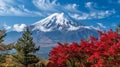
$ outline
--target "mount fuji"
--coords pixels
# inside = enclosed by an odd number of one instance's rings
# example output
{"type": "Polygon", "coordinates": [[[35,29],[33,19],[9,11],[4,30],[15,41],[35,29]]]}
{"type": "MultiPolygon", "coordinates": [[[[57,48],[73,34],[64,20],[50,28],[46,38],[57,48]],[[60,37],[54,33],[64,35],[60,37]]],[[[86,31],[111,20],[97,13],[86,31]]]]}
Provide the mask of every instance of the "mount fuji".
{"type": "Polygon", "coordinates": [[[39,21],[31,25],[33,28],[34,26],[33,30],[36,30],[37,29],[44,32],[49,32],[57,30],[61,31],[65,30],[68,31],[72,31],[77,30],[81,28],[83,28],[94,29],[92,27],[88,26],[84,26],[73,19],[67,15],[66,15],[63,13],[55,13],[51,15],[46,18],[39,21]]]}
{"type": "MultiPolygon", "coordinates": [[[[63,13],[55,13],[45,18],[40,20],[40,21],[34,23],[29,26],[27,26],[32,32],[32,36],[36,45],[40,45],[41,47],[40,51],[39,51],[35,54],[38,55],[40,57],[46,58],[46,60],[49,56],[48,55],[49,51],[53,48],[51,47],[58,45],[55,43],[60,42],[64,43],[66,42],[70,43],[74,41],[75,42],[79,43],[80,41],[80,39],[85,40],[89,39],[90,36],[99,37],[99,35],[96,29],[90,26],[88,26],[84,25],[79,22],[76,21],[67,15],[63,13]]],[[[6,43],[10,43],[15,42],[19,39],[17,38],[20,38],[23,32],[11,31],[12,32],[8,32],[4,42],[6,43]]]]}
{"type": "Polygon", "coordinates": [[[99,36],[97,30],[93,28],[90,26],[86,26],[76,21],[67,15],[63,13],[55,13],[49,16],[44,19],[41,20],[35,23],[28,27],[33,31],[33,36],[36,38],[34,38],[36,42],[36,43],[41,44],[52,44],[52,45],[57,43],[55,42],[72,42],[74,41],[79,42],[81,38],[83,40],[89,39],[90,36],[98,37],[99,36]]]}
{"type": "MultiPolygon", "coordinates": [[[[85,40],[89,39],[90,36],[98,37],[99,35],[96,29],[90,26],[86,26],[82,24],[81,23],[76,21],[70,17],[70,16],[63,13],[55,13],[51,15],[34,23],[27,27],[32,31],[32,35],[34,39],[34,41],[37,45],[46,46],[52,46],[56,45],[56,42],[63,42],[61,43],[68,42],[74,42],[72,41],[78,42],[81,40],[79,39],[85,40]]],[[[6,41],[10,41],[13,42],[17,40],[21,35],[22,32],[18,33],[20,32],[11,31],[13,32],[9,32],[6,34],[8,34],[6,38],[6,41]],[[10,35],[12,34],[13,36],[10,35]]]]}
{"type": "Polygon", "coordinates": [[[71,20],[69,16],[67,16],[63,13],[55,13],[51,15],[46,18],[39,21],[33,24],[34,28],[35,29],[39,29],[39,30],[44,32],[48,32],[56,30],[62,30],[60,31],[65,30],[70,31],[74,30],[78,30],[79,28],[78,22],[77,24],[75,21],[71,20]]]}

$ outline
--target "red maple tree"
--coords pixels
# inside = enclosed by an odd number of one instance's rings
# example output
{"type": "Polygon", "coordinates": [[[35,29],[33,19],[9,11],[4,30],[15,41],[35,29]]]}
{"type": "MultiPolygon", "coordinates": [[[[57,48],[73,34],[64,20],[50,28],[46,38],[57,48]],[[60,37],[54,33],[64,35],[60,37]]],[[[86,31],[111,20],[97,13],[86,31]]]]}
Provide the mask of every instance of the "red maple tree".
{"type": "Polygon", "coordinates": [[[53,48],[49,54],[51,63],[59,65],[57,66],[60,67],[104,67],[102,66],[107,67],[119,67],[120,65],[120,34],[116,33],[118,32],[114,32],[111,30],[107,32],[99,32],[100,34],[100,38],[96,39],[98,38],[91,37],[89,41],[83,41],[81,40],[80,44],[78,44],[74,42],[72,44],[64,43],[65,44],[58,43],[58,46],[53,48]]]}

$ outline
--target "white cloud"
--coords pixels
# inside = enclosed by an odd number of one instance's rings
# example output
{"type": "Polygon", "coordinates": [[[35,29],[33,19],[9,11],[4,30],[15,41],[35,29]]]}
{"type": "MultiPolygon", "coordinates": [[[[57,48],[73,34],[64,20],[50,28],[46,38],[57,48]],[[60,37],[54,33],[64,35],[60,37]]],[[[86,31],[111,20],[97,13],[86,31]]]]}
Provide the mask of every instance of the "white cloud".
{"type": "Polygon", "coordinates": [[[69,10],[73,9],[76,10],[79,5],[75,4],[69,4],[64,7],[69,10]]]}
{"type": "Polygon", "coordinates": [[[88,13],[83,13],[81,14],[77,13],[79,14],[75,13],[76,14],[72,13],[74,14],[68,14],[73,18],[74,18],[78,20],[82,20],[93,19],[101,19],[109,16],[115,13],[115,10],[107,10],[105,11],[95,11],[88,13]]]}
{"type": "Polygon", "coordinates": [[[14,24],[13,29],[15,31],[19,32],[24,31],[24,30],[26,27],[26,25],[24,24],[14,24]]]}
{"type": "Polygon", "coordinates": [[[47,16],[53,13],[59,12],[58,13],[64,12],[67,13],[72,13],[76,12],[79,13],[80,11],[76,8],[80,5],[74,4],[61,5],[58,1],[57,3],[57,0],[51,0],[53,1],[49,0],[33,0],[33,4],[41,11],[43,12],[41,13],[47,16]]]}
{"type": "Polygon", "coordinates": [[[101,23],[96,23],[102,28],[106,28],[106,26],[105,26],[101,23]]]}
{"type": "Polygon", "coordinates": [[[95,2],[86,2],[84,8],[85,6],[88,10],[92,11],[96,11],[96,8],[99,8],[101,6],[97,6],[99,5],[95,2]]]}
{"type": "Polygon", "coordinates": [[[92,2],[87,2],[86,4],[85,2],[85,7],[92,9],[91,8],[93,7],[94,3],[92,2]]]}
{"type": "Polygon", "coordinates": [[[3,27],[6,31],[7,30],[11,29],[11,26],[9,26],[5,23],[4,22],[3,27]]]}
{"type": "Polygon", "coordinates": [[[114,10],[107,10],[105,11],[98,11],[98,18],[101,18],[99,19],[106,17],[111,16],[109,15],[115,14],[116,11],[114,10]]]}
{"type": "Polygon", "coordinates": [[[73,18],[79,20],[84,20],[89,19],[89,14],[85,13],[81,14],[83,15],[75,14],[68,14],[73,18]]]}
{"type": "Polygon", "coordinates": [[[33,0],[33,4],[38,8],[41,10],[46,10],[51,11],[52,9],[52,11],[57,9],[54,9],[56,5],[57,6],[59,4],[56,4],[56,0],[52,0],[52,2],[49,1],[51,0],[33,0]]]}
{"type": "Polygon", "coordinates": [[[75,19],[80,20],[94,19],[100,19],[108,17],[111,15],[116,13],[117,12],[113,9],[114,10],[99,10],[95,9],[98,8],[97,4],[93,2],[88,2],[86,3],[85,4],[86,9],[87,8],[89,12],[79,12],[81,11],[74,13],[69,13],[70,16],[75,19]]]}
{"type": "Polygon", "coordinates": [[[0,0],[0,15],[3,16],[38,16],[43,15],[35,11],[31,11],[26,8],[25,7],[23,4],[19,4],[16,0],[0,0]]]}
{"type": "Polygon", "coordinates": [[[88,12],[83,12],[79,10],[78,11],[78,7],[80,7],[79,5],[74,3],[72,4],[68,4],[64,5],[60,4],[57,0],[32,0],[33,5],[39,9],[38,11],[32,11],[26,8],[24,4],[20,3],[18,2],[20,1],[14,0],[0,0],[0,15],[3,16],[39,16],[43,17],[43,16],[45,17],[51,14],[56,12],[60,13],[63,12],[71,16],[71,17],[77,19],[75,20],[80,20],[95,19],[101,19],[109,16],[115,13],[115,10],[98,10],[96,9],[97,5],[97,4],[93,2],[89,2],[85,3],[85,7],[88,8],[88,12]]]}

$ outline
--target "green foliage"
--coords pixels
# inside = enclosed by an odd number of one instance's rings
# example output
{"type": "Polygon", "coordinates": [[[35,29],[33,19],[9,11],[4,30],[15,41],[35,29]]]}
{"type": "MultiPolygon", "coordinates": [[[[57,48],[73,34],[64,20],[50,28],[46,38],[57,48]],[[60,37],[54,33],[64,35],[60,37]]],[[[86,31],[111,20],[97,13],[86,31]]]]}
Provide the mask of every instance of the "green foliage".
{"type": "Polygon", "coordinates": [[[26,55],[30,53],[33,53],[39,50],[39,46],[38,48],[35,47],[35,43],[33,42],[33,38],[30,36],[32,35],[31,31],[27,28],[25,32],[23,33],[22,37],[18,40],[16,45],[15,48],[17,51],[18,52],[22,53],[22,54],[26,55]]]}
{"type": "Polygon", "coordinates": [[[25,65],[25,64],[29,64],[36,63],[39,61],[39,57],[38,59],[35,55],[31,55],[29,54],[25,56],[21,55],[18,54],[16,57],[19,61],[20,62],[25,65]]]}
{"type": "Polygon", "coordinates": [[[9,43],[11,44],[6,45],[6,49],[9,50],[13,49],[14,47],[14,43],[9,43]]]}
{"type": "Polygon", "coordinates": [[[1,44],[4,40],[2,39],[6,36],[5,31],[6,30],[0,30],[0,42],[1,44]]]}
{"type": "Polygon", "coordinates": [[[0,51],[5,51],[13,49],[13,45],[14,46],[11,42],[11,44],[5,45],[4,42],[3,44],[4,38],[6,35],[5,30],[0,30],[0,51]]]}
{"type": "Polygon", "coordinates": [[[40,63],[39,67],[44,67],[46,66],[42,63],[40,63]]]}
{"type": "Polygon", "coordinates": [[[0,55],[0,63],[4,63],[5,61],[5,55],[0,55]]]}
{"type": "Polygon", "coordinates": [[[1,42],[5,41],[3,40],[6,35],[5,32],[5,30],[0,30],[0,50],[5,50],[5,45],[1,42]]]}
{"type": "Polygon", "coordinates": [[[17,42],[15,46],[15,48],[18,54],[17,53],[16,57],[21,63],[25,65],[25,67],[26,67],[30,64],[35,63],[39,61],[39,59],[34,55],[32,54],[39,50],[39,46],[38,48],[35,47],[35,43],[33,42],[33,38],[30,36],[32,35],[31,31],[27,28],[24,32],[22,36],[17,42]]]}

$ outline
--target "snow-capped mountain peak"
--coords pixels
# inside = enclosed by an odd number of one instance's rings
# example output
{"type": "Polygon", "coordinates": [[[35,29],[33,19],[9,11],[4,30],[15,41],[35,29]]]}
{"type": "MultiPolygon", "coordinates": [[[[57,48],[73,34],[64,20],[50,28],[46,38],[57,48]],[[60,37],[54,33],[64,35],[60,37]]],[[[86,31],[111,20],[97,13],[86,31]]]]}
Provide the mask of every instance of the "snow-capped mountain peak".
{"type": "Polygon", "coordinates": [[[75,30],[79,29],[79,24],[70,19],[71,18],[63,13],[55,13],[51,15],[46,18],[39,21],[33,24],[34,28],[32,29],[35,30],[37,29],[41,31],[47,32],[55,30],[69,30],[67,31],[75,30]]]}

